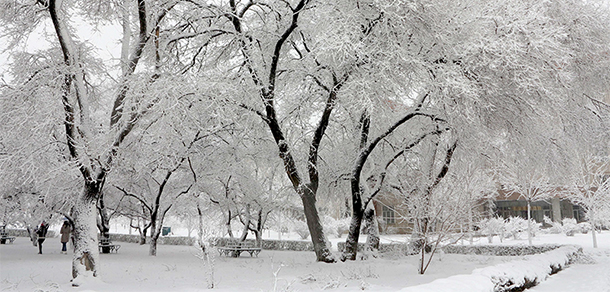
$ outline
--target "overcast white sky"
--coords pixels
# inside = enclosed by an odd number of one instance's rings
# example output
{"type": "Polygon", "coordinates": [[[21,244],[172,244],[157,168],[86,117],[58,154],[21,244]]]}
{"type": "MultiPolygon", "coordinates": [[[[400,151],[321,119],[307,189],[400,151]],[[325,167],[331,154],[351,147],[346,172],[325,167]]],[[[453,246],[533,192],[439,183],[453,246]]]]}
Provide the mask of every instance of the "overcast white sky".
{"type": "MultiPolygon", "coordinates": [[[[113,65],[117,64],[120,54],[121,47],[119,42],[122,36],[122,28],[118,25],[111,25],[101,26],[96,29],[90,25],[83,21],[75,21],[71,26],[78,31],[75,31],[79,41],[84,41],[89,43],[95,47],[96,51],[95,55],[100,58],[108,65],[113,65]]],[[[48,20],[38,27],[33,34],[29,36],[26,43],[22,45],[22,49],[28,52],[34,53],[38,50],[42,50],[47,49],[52,46],[52,42],[57,42],[50,19],[46,19],[48,20]]],[[[0,76],[4,78],[8,81],[7,71],[9,62],[7,53],[2,53],[0,56],[0,76]]],[[[4,46],[0,45],[0,52],[5,50],[4,46]]],[[[0,38],[0,44],[7,43],[0,38]]]]}

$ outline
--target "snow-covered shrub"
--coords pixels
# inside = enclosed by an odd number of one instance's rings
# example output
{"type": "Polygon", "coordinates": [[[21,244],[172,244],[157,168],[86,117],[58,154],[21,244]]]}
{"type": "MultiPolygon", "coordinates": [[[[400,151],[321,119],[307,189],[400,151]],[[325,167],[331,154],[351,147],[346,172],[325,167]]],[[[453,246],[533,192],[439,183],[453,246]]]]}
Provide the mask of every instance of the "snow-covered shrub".
{"type": "Polygon", "coordinates": [[[345,233],[349,230],[350,218],[336,219],[330,216],[325,216],[323,220],[323,224],[324,228],[326,234],[332,234],[339,238],[345,233]]]}
{"type": "Polygon", "coordinates": [[[576,220],[572,218],[564,218],[562,221],[562,228],[564,233],[568,236],[574,236],[574,234],[578,231],[580,231],[580,227],[578,225],[576,220]]]}
{"type": "Polygon", "coordinates": [[[545,280],[551,275],[562,269],[567,265],[573,262],[583,251],[576,246],[565,246],[542,254],[527,256],[525,260],[518,260],[514,261],[474,270],[470,275],[458,275],[436,280],[426,284],[415,286],[410,286],[399,291],[404,292],[433,291],[456,292],[460,291],[480,292],[499,291],[497,292],[521,291],[525,288],[530,287],[545,280]]]}
{"type": "Polygon", "coordinates": [[[520,239],[520,234],[525,231],[527,230],[527,220],[520,217],[511,217],[506,220],[505,226],[504,224],[506,233],[511,235],[514,239],[520,239]]]}
{"type": "Polygon", "coordinates": [[[578,223],[579,228],[581,233],[583,234],[587,234],[588,232],[592,230],[592,225],[588,222],[580,222],[582,223],[578,223]]]}
{"type": "Polygon", "coordinates": [[[293,231],[299,235],[303,240],[307,239],[309,236],[310,235],[308,227],[306,222],[302,221],[298,220],[300,221],[295,221],[293,224],[293,231]]]}
{"type": "Polygon", "coordinates": [[[480,234],[485,236],[488,238],[488,242],[492,244],[494,235],[499,235],[501,240],[504,233],[504,220],[501,218],[487,218],[480,221],[476,224],[479,229],[480,234]]]}
{"type": "Polygon", "coordinates": [[[539,254],[553,250],[561,247],[561,245],[549,244],[545,244],[543,245],[448,245],[443,247],[444,252],[448,254],[482,255],[501,256],[519,256],[539,254]]]}
{"type": "Polygon", "coordinates": [[[342,234],[345,234],[349,231],[350,221],[352,219],[348,218],[345,218],[337,220],[336,231],[338,237],[341,237],[342,234]]]}
{"type": "Polygon", "coordinates": [[[550,234],[559,234],[563,232],[563,231],[561,223],[557,222],[553,222],[549,217],[545,216],[544,215],[544,220],[543,218],[544,223],[551,226],[548,230],[550,234]]]}
{"type": "Polygon", "coordinates": [[[531,233],[532,237],[535,237],[537,233],[538,235],[540,232],[540,228],[542,224],[541,223],[537,223],[533,218],[530,219],[531,223],[531,233]]]}

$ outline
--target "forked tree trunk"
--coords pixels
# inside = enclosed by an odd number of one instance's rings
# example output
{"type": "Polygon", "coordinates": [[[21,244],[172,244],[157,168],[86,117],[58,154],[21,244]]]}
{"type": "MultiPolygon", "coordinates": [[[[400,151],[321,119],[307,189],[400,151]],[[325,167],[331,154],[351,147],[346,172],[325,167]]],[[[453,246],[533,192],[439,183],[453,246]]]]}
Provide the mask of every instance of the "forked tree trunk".
{"type": "Polygon", "coordinates": [[[316,255],[318,261],[329,263],[336,262],[331,252],[326,238],[324,234],[323,229],[316,205],[316,201],[315,194],[306,187],[302,194],[300,194],[303,203],[306,220],[316,255]]]}
{"type": "Polygon", "coordinates": [[[79,281],[80,278],[89,276],[96,277],[97,275],[99,255],[96,222],[97,211],[96,206],[99,193],[99,183],[86,183],[83,194],[77,200],[73,209],[74,227],[73,233],[74,237],[74,254],[72,262],[72,266],[73,286],[79,286],[81,281],[79,281]]]}

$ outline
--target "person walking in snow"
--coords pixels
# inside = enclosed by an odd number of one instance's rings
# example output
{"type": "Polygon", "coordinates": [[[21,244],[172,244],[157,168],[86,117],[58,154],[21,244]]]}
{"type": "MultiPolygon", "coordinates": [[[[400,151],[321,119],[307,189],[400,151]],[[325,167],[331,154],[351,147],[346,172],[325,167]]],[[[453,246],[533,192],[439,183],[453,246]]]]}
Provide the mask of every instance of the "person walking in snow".
{"type": "Polygon", "coordinates": [[[60,240],[62,244],[62,249],[61,253],[67,254],[67,244],[70,239],[71,228],[69,222],[65,220],[60,230],[61,238],[60,240]]]}
{"type": "Polygon", "coordinates": [[[37,229],[36,232],[38,236],[38,240],[39,254],[42,254],[42,245],[46,238],[47,231],[49,226],[48,226],[44,220],[43,220],[41,224],[37,229]]]}

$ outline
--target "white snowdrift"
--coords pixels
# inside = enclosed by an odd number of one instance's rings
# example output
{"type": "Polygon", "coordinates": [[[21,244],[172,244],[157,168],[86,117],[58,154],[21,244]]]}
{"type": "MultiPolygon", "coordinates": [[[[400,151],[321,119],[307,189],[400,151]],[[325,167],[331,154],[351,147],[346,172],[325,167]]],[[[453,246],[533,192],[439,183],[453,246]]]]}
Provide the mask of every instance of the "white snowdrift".
{"type": "Polygon", "coordinates": [[[399,291],[406,292],[457,292],[461,291],[484,292],[489,292],[510,291],[511,289],[523,286],[527,282],[536,284],[546,280],[553,270],[558,270],[564,268],[570,261],[573,256],[580,251],[580,248],[575,246],[566,246],[541,254],[528,256],[523,260],[513,261],[475,270],[469,275],[458,275],[436,280],[426,284],[405,288],[399,291]]]}

